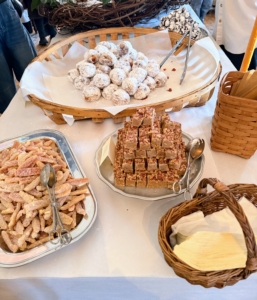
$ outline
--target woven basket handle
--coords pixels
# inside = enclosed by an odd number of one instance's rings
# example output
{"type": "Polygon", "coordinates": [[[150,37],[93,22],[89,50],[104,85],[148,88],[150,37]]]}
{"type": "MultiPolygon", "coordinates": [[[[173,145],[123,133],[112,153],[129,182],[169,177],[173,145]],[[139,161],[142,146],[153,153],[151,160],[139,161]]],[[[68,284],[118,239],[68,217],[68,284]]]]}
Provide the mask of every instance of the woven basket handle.
{"type": "Polygon", "coordinates": [[[220,80],[219,89],[221,89],[221,88],[224,84],[225,81],[228,74],[228,71],[227,73],[223,75],[222,79],[220,80]]]}
{"type": "Polygon", "coordinates": [[[242,208],[238,203],[234,196],[227,186],[221,182],[216,179],[210,178],[208,179],[204,179],[200,182],[194,198],[199,198],[205,196],[207,193],[207,184],[211,185],[217,192],[223,195],[226,201],[227,205],[238,221],[241,227],[243,232],[247,250],[247,258],[245,272],[245,277],[251,274],[247,271],[253,271],[257,270],[257,248],[254,233],[242,208]]]}
{"type": "Polygon", "coordinates": [[[225,73],[220,81],[219,89],[220,91],[222,90],[222,86],[224,86],[225,82],[226,81],[228,76],[233,74],[233,77],[237,78],[237,80],[241,79],[242,77],[241,73],[242,74],[244,73],[236,71],[235,71],[232,71],[225,73]]]}

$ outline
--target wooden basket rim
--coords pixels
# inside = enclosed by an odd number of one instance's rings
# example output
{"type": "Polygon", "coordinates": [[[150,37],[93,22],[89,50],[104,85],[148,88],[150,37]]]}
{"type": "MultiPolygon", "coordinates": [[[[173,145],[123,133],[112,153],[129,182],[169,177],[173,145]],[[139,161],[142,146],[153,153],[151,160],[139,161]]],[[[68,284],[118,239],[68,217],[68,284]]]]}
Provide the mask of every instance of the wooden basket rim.
{"type": "Polygon", "coordinates": [[[229,97],[238,99],[238,100],[243,102],[242,104],[246,103],[253,104],[255,107],[256,105],[256,100],[254,99],[250,99],[236,96],[232,96],[228,94],[224,93],[223,89],[225,82],[229,81],[225,79],[229,78],[228,77],[233,75],[234,74],[244,74],[244,72],[236,71],[231,71],[227,73],[223,75],[223,77],[220,84],[221,88],[220,91],[222,95],[229,96],[229,97]]]}
{"type": "MultiPolygon", "coordinates": [[[[42,99],[39,98],[34,95],[30,94],[31,95],[28,95],[29,99],[36,102],[36,101],[40,101],[44,105],[40,105],[40,107],[43,107],[48,104],[55,108],[56,108],[56,112],[63,113],[65,113],[67,109],[68,110],[76,110],[73,112],[75,117],[77,112],[78,113],[87,113],[92,111],[97,112],[105,113],[110,116],[114,116],[113,115],[104,109],[96,108],[93,109],[89,108],[79,108],[60,104],[54,103],[50,101],[42,99]]],[[[183,98],[183,99],[196,93],[201,91],[207,87],[215,81],[218,77],[221,71],[221,65],[220,63],[218,70],[215,75],[211,80],[211,81],[206,84],[201,90],[197,91],[196,90],[184,95],[160,102],[156,103],[151,103],[150,107],[156,107],[154,108],[162,107],[171,101],[174,102],[179,100],[183,98]]],[[[130,107],[122,111],[130,112],[135,110],[135,107],[130,107]]],[[[147,105],[137,106],[137,108],[141,107],[145,107],[149,106],[149,104],[147,105]]]]}

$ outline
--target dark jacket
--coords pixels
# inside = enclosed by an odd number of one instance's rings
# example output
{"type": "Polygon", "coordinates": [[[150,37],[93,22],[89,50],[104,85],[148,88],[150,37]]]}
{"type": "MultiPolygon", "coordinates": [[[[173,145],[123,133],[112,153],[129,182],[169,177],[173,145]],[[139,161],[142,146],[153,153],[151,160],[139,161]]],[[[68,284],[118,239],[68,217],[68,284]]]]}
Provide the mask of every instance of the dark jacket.
{"type": "Polygon", "coordinates": [[[39,15],[38,10],[39,9],[34,9],[32,12],[31,7],[32,0],[23,0],[23,5],[26,10],[26,8],[28,9],[28,13],[31,20],[42,18],[43,17],[39,15]]]}

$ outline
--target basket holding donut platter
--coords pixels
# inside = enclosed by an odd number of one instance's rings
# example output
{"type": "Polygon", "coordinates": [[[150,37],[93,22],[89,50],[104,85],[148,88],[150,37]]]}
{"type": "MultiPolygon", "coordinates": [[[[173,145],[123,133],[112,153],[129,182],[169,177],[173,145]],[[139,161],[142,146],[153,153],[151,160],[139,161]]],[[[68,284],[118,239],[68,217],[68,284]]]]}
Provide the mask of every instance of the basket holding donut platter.
{"type": "MultiPolygon", "coordinates": [[[[65,115],[71,116],[74,120],[86,119],[90,118],[94,122],[102,122],[108,118],[112,118],[115,123],[123,122],[125,117],[133,115],[136,111],[136,107],[145,107],[149,106],[154,107],[157,113],[162,113],[167,110],[174,112],[186,107],[195,107],[204,105],[211,97],[221,72],[221,65],[218,61],[214,62],[212,55],[202,47],[195,44],[195,51],[191,47],[192,55],[201,49],[204,56],[210,59],[204,59],[207,71],[199,70],[202,74],[197,74],[197,66],[200,62],[189,59],[189,65],[183,85],[179,85],[179,81],[184,65],[186,55],[184,51],[180,52],[186,47],[183,40],[183,47],[180,47],[178,56],[171,56],[159,71],[166,74],[167,82],[149,94],[148,92],[138,100],[134,97],[130,103],[125,105],[119,105],[121,102],[116,103],[114,108],[112,101],[102,101],[103,97],[97,102],[84,104],[87,102],[71,83],[67,79],[68,70],[56,76],[65,75],[66,82],[63,82],[63,86],[57,91],[58,82],[54,85],[55,80],[57,80],[55,73],[51,78],[44,77],[43,82],[50,82],[46,89],[52,94],[58,94],[59,97],[48,98],[42,93],[35,93],[35,80],[33,80],[33,88],[25,86],[25,90],[28,91],[27,96],[30,101],[41,108],[47,116],[57,124],[66,124],[67,122],[65,115]],[[196,84],[192,79],[198,80],[196,84]],[[81,101],[78,104],[75,100],[81,101]],[[56,91],[52,90],[56,87],[56,91]],[[69,91],[65,90],[69,87],[69,91]]],[[[158,63],[167,55],[175,41],[182,37],[178,33],[149,28],[134,28],[124,27],[122,28],[113,28],[94,30],[77,34],[62,40],[54,44],[37,57],[29,67],[30,69],[35,64],[46,67],[64,60],[68,57],[73,47],[83,47],[84,54],[88,48],[93,50],[97,47],[103,46],[107,42],[114,45],[127,41],[131,42],[135,52],[144,54],[144,50],[149,51],[149,55],[143,55],[147,62],[154,59],[158,63]],[[164,42],[161,49],[157,39],[164,42]],[[151,43],[157,43],[150,47],[151,43]],[[161,52],[164,48],[165,52],[161,52]]],[[[70,64],[70,69],[75,68],[77,63],[83,59],[83,55],[72,64],[70,64]]],[[[21,90],[23,87],[23,83],[31,81],[24,76],[21,85],[21,90]]],[[[50,73],[42,69],[40,76],[50,73]]],[[[99,69],[97,65],[96,70],[100,73],[105,71],[99,69]]],[[[40,78],[39,83],[40,89],[42,85],[42,81],[40,78]]],[[[118,58],[117,64],[121,64],[118,58]]],[[[195,43],[192,39],[191,44],[195,43]]],[[[37,78],[37,74],[33,78],[37,78]]]]}

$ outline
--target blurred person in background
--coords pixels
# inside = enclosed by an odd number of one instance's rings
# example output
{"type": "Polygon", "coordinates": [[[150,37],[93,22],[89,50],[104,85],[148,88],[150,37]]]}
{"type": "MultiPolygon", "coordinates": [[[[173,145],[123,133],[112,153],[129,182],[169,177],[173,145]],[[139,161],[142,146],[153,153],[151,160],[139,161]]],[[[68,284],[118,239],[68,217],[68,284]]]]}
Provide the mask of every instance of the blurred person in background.
{"type": "Polygon", "coordinates": [[[212,5],[213,1],[214,0],[191,0],[190,3],[191,6],[197,15],[204,24],[204,19],[206,15],[209,11],[212,5]]]}
{"type": "Polygon", "coordinates": [[[46,46],[51,40],[53,38],[56,36],[57,32],[56,28],[48,23],[48,18],[39,15],[38,10],[38,9],[31,10],[31,6],[32,0],[23,0],[25,10],[26,9],[28,9],[29,16],[36,28],[39,34],[40,42],[39,40],[39,45],[46,46]],[[47,37],[50,36],[50,41],[45,38],[47,37]]]}
{"type": "Polygon", "coordinates": [[[31,21],[28,15],[28,10],[26,9],[24,9],[22,14],[21,19],[20,17],[22,23],[27,30],[30,34],[33,32],[32,25],[31,21]]]}
{"type": "Polygon", "coordinates": [[[25,28],[20,21],[20,18],[11,1],[12,0],[0,0],[0,75],[0,114],[2,114],[10,103],[16,92],[16,87],[13,72],[19,82],[25,69],[31,61],[37,54],[30,36],[25,28]]]}
{"type": "MultiPolygon", "coordinates": [[[[238,70],[240,69],[243,59],[257,14],[257,0],[217,0],[215,10],[215,25],[214,29],[213,36],[236,68],[238,70]]],[[[255,48],[249,68],[249,70],[256,69],[257,65],[257,49],[255,48]]]]}

